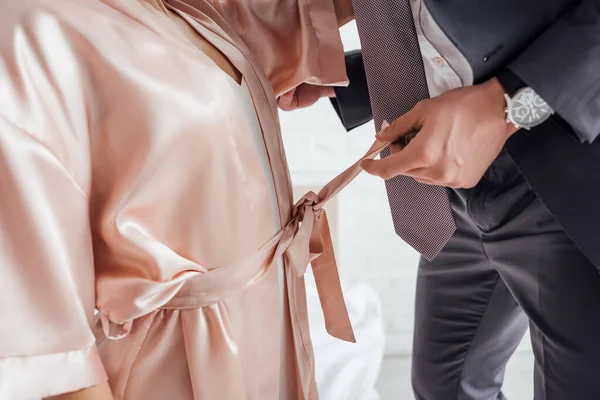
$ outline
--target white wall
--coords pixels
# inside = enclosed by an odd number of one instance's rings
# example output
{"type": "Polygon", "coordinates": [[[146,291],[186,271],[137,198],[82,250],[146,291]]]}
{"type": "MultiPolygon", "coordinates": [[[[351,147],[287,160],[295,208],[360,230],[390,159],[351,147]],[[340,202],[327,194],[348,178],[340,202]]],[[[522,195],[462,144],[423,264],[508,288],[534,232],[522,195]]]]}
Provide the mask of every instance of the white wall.
{"type": "MultiPolygon", "coordinates": [[[[383,181],[362,173],[352,184],[339,194],[332,210],[335,214],[332,226],[340,272],[343,279],[364,281],[377,291],[383,303],[387,343],[386,351],[388,356],[410,353],[412,337],[414,294],[418,254],[396,236],[393,229],[383,181]]],[[[284,140],[293,181],[299,197],[306,188],[318,189],[324,184],[363,155],[372,143],[374,136],[374,127],[372,122],[349,133],[343,129],[328,100],[322,100],[312,108],[288,113],[281,113],[284,140]]],[[[342,36],[347,50],[360,47],[355,25],[350,24],[342,29],[342,36]]]]}
{"type": "MultiPolygon", "coordinates": [[[[382,300],[386,317],[387,353],[406,353],[410,351],[412,328],[414,285],[418,255],[394,234],[383,181],[362,173],[354,182],[338,195],[335,207],[329,212],[334,212],[336,221],[332,225],[332,232],[335,237],[336,254],[343,279],[364,281],[377,291],[382,300]]],[[[318,189],[324,184],[363,155],[374,140],[374,129],[371,123],[349,133],[343,129],[328,100],[322,100],[312,108],[289,113],[281,113],[284,140],[293,181],[297,188],[297,197],[304,188],[318,189]]],[[[347,49],[358,48],[359,42],[354,25],[343,28],[343,38],[347,49]]]]}

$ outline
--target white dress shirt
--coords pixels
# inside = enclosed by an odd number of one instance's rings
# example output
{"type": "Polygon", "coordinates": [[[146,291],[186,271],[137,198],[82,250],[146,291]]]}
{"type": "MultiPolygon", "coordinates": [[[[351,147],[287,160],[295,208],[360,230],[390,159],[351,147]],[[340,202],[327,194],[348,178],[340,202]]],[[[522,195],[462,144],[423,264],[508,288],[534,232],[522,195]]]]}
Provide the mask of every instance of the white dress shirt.
{"type": "Polygon", "coordinates": [[[434,97],[449,90],[464,86],[473,85],[473,72],[467,60],[446,35],[432,17],[423,0],[411,0],[411,4],[418,38],[423,57],[424,65],[430,96],[434,97]]]}

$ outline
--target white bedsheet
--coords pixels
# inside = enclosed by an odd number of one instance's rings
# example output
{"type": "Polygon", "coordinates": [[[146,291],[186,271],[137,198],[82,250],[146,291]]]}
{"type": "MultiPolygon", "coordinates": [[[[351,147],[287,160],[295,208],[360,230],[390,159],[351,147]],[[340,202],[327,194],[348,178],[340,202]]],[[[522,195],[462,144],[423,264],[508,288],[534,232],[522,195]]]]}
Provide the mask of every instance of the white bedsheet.
{"type": "Polygon", "coordinates": [[[366,283],[342,283],[344,295],[357,340],[357,343],[347,343],[329,336],[326,331],[313,276],[307,272],[306,279],[308,308],[311,336],[314,347],[316,368],[316,380],[321,400],[378,400],[379,396],[374,387],[378,377],[383,356],[385,343],[382,308],[378,295],[366,283]]]}

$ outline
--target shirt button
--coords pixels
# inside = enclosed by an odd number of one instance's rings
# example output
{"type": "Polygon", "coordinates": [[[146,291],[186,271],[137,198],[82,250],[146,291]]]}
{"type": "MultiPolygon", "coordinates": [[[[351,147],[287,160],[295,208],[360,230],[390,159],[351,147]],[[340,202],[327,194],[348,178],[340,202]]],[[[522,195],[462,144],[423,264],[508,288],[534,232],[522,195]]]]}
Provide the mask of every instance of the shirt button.
{"type": "Polygon", "coordinates": [[[436,65],[441,67],[445,65],[445,60],[439,57],[435,57],[433,60],[436,65]]]}

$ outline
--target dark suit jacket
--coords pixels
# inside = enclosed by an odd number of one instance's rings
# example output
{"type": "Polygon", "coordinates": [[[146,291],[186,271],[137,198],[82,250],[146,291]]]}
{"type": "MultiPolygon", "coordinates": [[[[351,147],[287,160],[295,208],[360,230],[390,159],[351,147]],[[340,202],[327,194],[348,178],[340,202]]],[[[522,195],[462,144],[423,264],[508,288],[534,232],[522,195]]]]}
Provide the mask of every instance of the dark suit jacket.
{"type": "MultiPolygon", "coordinates": [[[[600,0],[425,0],[435,20],[471,64],[476,83],[497,75],[503,84],[510,86],[516,80],[534,88],[557,112],[556,116],[530,131],[521,131],[511,137],[505,146],[518,168],[534,190],[593,264],[600,268],[600,138],[600,71],[600,0]]],[[[372,118],[361,52],[349,52],[346,57],[350,87],[336,89],[337,98],[332,101],[344,125],[348,130],[364,123],[372,118]]]]}

